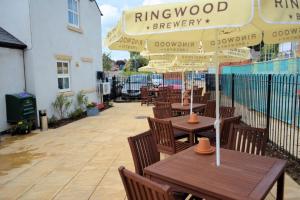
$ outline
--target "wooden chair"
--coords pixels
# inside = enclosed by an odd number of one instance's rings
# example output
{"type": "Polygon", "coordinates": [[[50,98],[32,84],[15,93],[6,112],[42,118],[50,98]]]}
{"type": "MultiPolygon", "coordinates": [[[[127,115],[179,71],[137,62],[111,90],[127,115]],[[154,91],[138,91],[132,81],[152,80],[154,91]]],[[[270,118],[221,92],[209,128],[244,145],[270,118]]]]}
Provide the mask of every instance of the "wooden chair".
{"type": "Polygon", "coordinates": [[[160,155],[157,149],[155,141],[151,132],[152,131],[148,131],[138,135],[130,137],[128,139],[129,144],[134,163],[135,168],[135,172],[140,175],[144,176],[144,168],[159,161],[160,159],[160,155]]]}
{"type": "Polygon", "coordinates": [[[119,168],[119,172],[126,192],[127,198],[129,200],[161,200],[175,200],[172,194],[172,192],[170,187],[166,185],[161,185],[157,183],[153,182],[148,179],[141,176],[130,171],[125,169],[126,168],[122,166],[119,168]]]}
{"type": "Polygon", "coordinates": [[[242,116],[234,116],[236,117],[223,118],[221,122],[220,129],[221,129],[220,138],[220,143],[221,147],[227,148],[226,147],[228,143],[229,137],[229,136],[231,125],[236,124],[234,125],[238,125],[242,122],[241,121],[242,116]]]}
{"type": "Polygon", "coordinates": [[[194,93],[193,91],[194,96],[202,96],[203,88],[202,87],[198,88],[196,88],[198,87],[194,88],[194,93]]]}
{"type": "MultiPolygon", "coordinates": [[[[234,117],[226,118],[222,119],[220,126],[220,143],[221,147],[226,148],[228,143],[228,139],[230,131],[230,128],[232,124],[240,124],[240,123],[242,116],[236,116],[234,117]]],[[[215,144],[215,140],[216,134],[215,129],[211,129],[213,130],[203,132],[195,133],[195,143],[199,142],[198,141],[198,137],[205,137],[209,138],[211,143],[214,144],[215,144]]]]}
{"type": "Polygon", "coordinates": [[[210,92],[206,92],[202,97],[200,103],[203,104],[207,104],[207,103],[210,99],[211,93],[210,92]]]}
{"type": "Polygon", "coordinates": [[[163,119],[173,117],[172,110],[172,108],[170,107],[153,107],[153,113],[155,118],[159,119],[163,119]]]}
{"type": "Polygon", "coordinates": [[[186,149],[190,147],[190,144],[185,142],[177,141],[175,139],[173,127],[171,121],[168,121],[160,119],[156,119],[148,117],[148,122],[151,130],[156,142],[157,147],[159,152],[171,155],[186,149]]]}
{"type": "Polygon", "coordinates": [[[166,89],[159,89],[158,94],[158,98],[157,96],[156,101],[163,102],[167,102],[168,100],[168,90],[166,89]]]}
{"type": "Polygon", "coordinates": [[[150,95],[147,87],[141,87],[140,92],[141,90],[141,105],[146,104],[147,106],[151,103],[153,103],[153,96],[150,95]]]}
{"type": "Polygon", "coordinates": [[[208,117],[215,118],[216,116],[216,101],[214,100],[211,100],[207,101],[206,107],[203,115],[206,117],[208,117]]]}
{"type": "Polygon", "coordinates": [[[231,150],[234,150],[251,154],[260,155],[265,155],[265,150],[268,138],[268,133],[267,129],[255,128],[247,126],[236,125],[232,125],[231,127],[227,148],[231,150]]]}
{"type": "Polygon", "coordinates": [[[181,101],[181,94],[171,94],[169,97],[168,101],[171,103],[180,103],[181,101]]]}
{"type": "Polygon", "coordinates": [[[220,109],[220,118],[229,118],[234,116],[235,108],[233,107],[229,107],[221,106],[220,109]]]}
{"type": "Polygon", "coordinates": [[[162,102],[156,101],[155,103],[155,107],[158,108],[172,108],[172,106],[170,102],[162,102]]]}
{"type": "MultiPolygon", "coordinates": [[[[173,115],[172,108],[168,107],[170,108],[166,108],[160,107],[162,108],[157,107],[153,107],[153,113],[155,118],[158,119],[163,119],[173,117],[173,115]]],[[[186,133],[178,130],[174,130],[174,135],[176,140],[187,138],[187,139],[189,138],[189,134],[186,133]]]]}

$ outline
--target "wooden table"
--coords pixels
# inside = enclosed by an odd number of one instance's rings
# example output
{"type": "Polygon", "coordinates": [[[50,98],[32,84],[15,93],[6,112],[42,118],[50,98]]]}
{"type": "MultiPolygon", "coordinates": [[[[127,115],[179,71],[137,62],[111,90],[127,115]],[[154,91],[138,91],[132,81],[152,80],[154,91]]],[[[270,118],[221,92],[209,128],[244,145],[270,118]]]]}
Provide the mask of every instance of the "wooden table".
{"type": "Polygon", "coordinates": [[[187,122],[189,118],[189,115],[185,115],[187,116],[181,116],[177,117],[167,118],[164,120],[169,120],[172,122],[172,126],[176,129],[189,133],[189,140],[191,144],[193,144],[194,138],[194,134],[197,132],[208,130],[214,128],[215,118],[206,117],[202,116],[199,116],[199,120],[200,122],[196,124],[191,124],[187,122]]]}
{"type": "MultiPolygon", "coordinates": [[[[190,113],[190,105],[186,106],[185,106],[180,103],[172,103],[172,108],[173,112],[178,112],[182,114],[182,115],[186,115],[190,113]]],[[[193,112],[199,112],[203,110],[204,108],[205,110],[206,104],[201,104],[193,103],[193,112]]]]}
{"type": "Polygon", "coordinates": [[[215,167],[215,154],[211,155],[198,155],[193,150],[194,146],[184,151],[178,153],[164,160],[158,162],[144,169],[146,177],[152,180],[160,183],[169,185],[177,191],[186,192],[207,199],[224,199],[237,200],[252,199],[250,200],[264,199],[267,195],[276,181],[277,181],[277,199],[283,200],[284,182],[284,176],[286,161],[273,158],[252,155],[224,149],[221,149],[221,167],[215,167]]]}

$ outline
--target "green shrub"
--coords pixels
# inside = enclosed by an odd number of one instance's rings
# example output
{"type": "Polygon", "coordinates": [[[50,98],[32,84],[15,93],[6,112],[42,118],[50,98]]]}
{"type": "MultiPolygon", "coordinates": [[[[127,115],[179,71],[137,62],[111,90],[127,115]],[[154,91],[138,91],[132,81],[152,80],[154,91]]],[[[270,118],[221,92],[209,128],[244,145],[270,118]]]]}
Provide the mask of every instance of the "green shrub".
{"type": "Polygon", "coordinates": [[[70,112],[69,118],[74,119],[79,119],[86,116],[86,112],[81,109],[82,108],[79,108],[75,109],[71,114],[70,112]]]}
{"type": "Polygon", "coordinates": [[[56,98],[54,102],[52,104],[53,107],[55,112],[57,113],[60,119],[64,119],[65,115],[66,116],[69,109],[72,103],[72,101],[68,99],[69,98],[63,95],[64,94],[59,94],[56,98]]]}
{"type": "Polygon", "coordinates": [[[88,105],[88,97],[82,92],[84,91],[80,91],[77,95],[76,97],[77,103],[77,108],[74,112],[79,109],[81,109],[83,111],[85,110],[87,105],[88,105]]]}

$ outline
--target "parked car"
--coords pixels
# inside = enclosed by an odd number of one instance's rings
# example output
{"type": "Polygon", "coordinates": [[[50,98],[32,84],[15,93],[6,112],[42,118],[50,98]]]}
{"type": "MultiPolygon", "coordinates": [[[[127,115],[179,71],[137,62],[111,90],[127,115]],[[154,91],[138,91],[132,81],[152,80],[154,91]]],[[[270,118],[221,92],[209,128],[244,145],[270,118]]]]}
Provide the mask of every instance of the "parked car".
{"type": "Polygon", "coordinates": [[[155,87],[157,87],[163,84],[163,79],[162,74],[153,74],[151,75],[152,81],[152,85],[155,87]]]}
{"type": "Polygon", "coordinates": [[[137,75],[132,75],[127,78],[123,86],[122,91],[122,97],[123,99],[136,98],[140,98],[140,91],[141,87],[146,86],[147,86],[149,81],[148,80],[148,75],[144,74],[139,74],[137,75]]]}

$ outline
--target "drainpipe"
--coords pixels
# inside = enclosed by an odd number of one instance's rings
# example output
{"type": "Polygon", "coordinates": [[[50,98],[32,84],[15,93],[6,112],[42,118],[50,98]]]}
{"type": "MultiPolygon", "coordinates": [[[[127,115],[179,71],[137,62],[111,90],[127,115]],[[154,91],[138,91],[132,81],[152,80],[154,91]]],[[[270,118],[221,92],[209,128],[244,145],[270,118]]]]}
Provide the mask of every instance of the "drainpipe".
{"type": "Polygon", "coordinates": [[[26,75],[26,71],[25,56],[25,49],[22,50],[23,58],[23,63],[24,77],[24,91],[27,92],[27,86],[26,75]]]}

